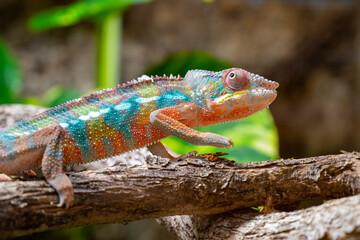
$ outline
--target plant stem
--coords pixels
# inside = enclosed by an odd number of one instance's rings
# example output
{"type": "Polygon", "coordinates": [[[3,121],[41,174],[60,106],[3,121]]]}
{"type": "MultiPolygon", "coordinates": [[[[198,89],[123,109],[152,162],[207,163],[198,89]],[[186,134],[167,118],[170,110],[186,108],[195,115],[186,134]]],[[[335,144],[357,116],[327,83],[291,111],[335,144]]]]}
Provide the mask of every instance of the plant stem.
{"type": "Polygon", "coordinates": [[[98,18],[96,31],[97,45],[97,87],[101,89],[114,87],[118,84],[121,66],[120,59],[121,46],[122,20],[122,14],[117,11],[115,12],[107,13],[102,16],[98,18]]]}

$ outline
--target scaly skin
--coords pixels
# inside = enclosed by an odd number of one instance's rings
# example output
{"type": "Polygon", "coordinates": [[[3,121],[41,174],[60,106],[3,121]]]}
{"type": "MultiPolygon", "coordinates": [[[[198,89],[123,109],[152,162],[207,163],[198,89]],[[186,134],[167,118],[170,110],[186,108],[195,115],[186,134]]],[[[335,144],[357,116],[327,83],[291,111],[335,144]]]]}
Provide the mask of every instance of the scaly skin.
{"type": "Polygon", "coordinates": [[[118,87],[97,92],[83,98],[71,101],[20,121],[8,128],[0,130],[0,173],[0,181],[7,181],[12,179],[4,174],[16,174],[33,175],[31,169],[41,166],[44,175],[49,184],[58,192],[60,200],[58,206],[70,207],[74,202],[74,195],[72,185],[70,181],[63,171],[62,165],[94,161],[119,154],[146,146],[154,153],[161,156],[173,158],[158,141],[172,135],[196,145],[209,145],[219,147],[232,147],[233,143],[230,139],[213,133],[201,133],[192,128],[211,125],[243,118],[267,107],[276,97],[277,83],[241,69],[233,68],[218,72],[199,70],[190,70],[184,78],[171,76],[155,77],[144,76],[118,87]]]}

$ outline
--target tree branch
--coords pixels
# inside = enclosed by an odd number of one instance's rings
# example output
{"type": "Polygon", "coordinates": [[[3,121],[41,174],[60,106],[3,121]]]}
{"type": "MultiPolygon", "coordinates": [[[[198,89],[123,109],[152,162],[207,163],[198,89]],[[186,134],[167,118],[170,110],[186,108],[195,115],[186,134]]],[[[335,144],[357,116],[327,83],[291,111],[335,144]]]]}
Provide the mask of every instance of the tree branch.
{"type": "Polygon", "coordinates": [[[210,239],[214,240],[227,239],[335,239],[359,239],[360,235],[360,195],[349,197],[329,201],[319,206],[309,208],[291,212],[273,212],[266,215],[252,211],[245,212],[240,210],[209,216],[178,216],[164,217],[158,220],[161,224],[165,225],[168,229],[176,233],[179,238],[183,240],[192,239],[210,239]]]}
{"type": "Polygon", "coordinates": [[[196,158],[173,162],[167,159],[152,157],[148,157],[145,164],[138,164],[138,161],[125,159],[123,163],[117,166],[100,170],[93,170],[67,173],[74,186],[75,198],[75,206],[68,209],[55,207],[58,200],[57,193],[43,180],[0,183],[0,230],[2,238],[18,236],[31,233],[53,229],[100,223],[125,222],[138,219],[167,216],[200,214],[205,215],[220,213],[239,208],[262,205],[269,210],[274,206],[297,203],[302,200],[318,197],[323,198],[335,198],[353,195],[360,193],[360,153],[346,153],[345,154],[333,155],[294,160],[282,160],[243,164],[230,161],[212,162],[196,158]]]}

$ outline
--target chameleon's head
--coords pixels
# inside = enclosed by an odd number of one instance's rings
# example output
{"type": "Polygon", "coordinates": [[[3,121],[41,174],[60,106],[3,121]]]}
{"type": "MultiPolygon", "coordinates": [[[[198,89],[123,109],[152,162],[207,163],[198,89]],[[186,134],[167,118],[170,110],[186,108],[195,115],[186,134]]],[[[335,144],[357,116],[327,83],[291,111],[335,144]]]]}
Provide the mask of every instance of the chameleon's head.
{"type": "Polygon", "coordinates": [[[239,119],[250,115],[269,106],[269,104],[273,102],[277,96],[276,89],[279,85],[277,82],[271,81],[263,77],[256,74],[250,73],[242,69],[236,68],[232,68],[218,72],[214,72],[198,70],[191,71],[185,76],[185,80],[188,80],[190,85],[193,90],[193,94],[195,101],[209,111],[213,112],[217,115],[222,116],[220,121],[227,121],[239,119]],[[190,82],[191,77],[195,82],[190,82]]]}

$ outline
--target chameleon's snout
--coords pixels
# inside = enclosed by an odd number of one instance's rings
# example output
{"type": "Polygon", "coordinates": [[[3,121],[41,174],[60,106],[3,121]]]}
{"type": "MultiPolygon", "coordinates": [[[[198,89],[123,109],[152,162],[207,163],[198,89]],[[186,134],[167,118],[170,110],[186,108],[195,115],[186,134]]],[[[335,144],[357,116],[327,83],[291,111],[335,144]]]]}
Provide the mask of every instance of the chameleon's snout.
{"type": "Polygon", "coordinates": [[[279,87],[279,83],[278,83],[274,81],[269,80],[257,74],[251,73],[250,72],[250,77],[252,82],[254,83],[255,87],[259,87],[263,88],[267,90],[275,90],[279,87]]]}
{"type": "Polygon", "coordinates": [[[277,82],[265,79],[266,81],[267,82],[263,82],[260,86],[268,90],[275,90],[279,87],[279,83],[277,83],[277,82]]]}
{"type": "Polygon", "coordinates": [[[267,106],[274,101],[277,95],[277,91],[275,90],[279,87],[279,83],[267,79],[259,75],[251,73],[250,77],[254,85],[253,86],[252,93],[258,103],[262,103],[265,106],[267,106]]]}

